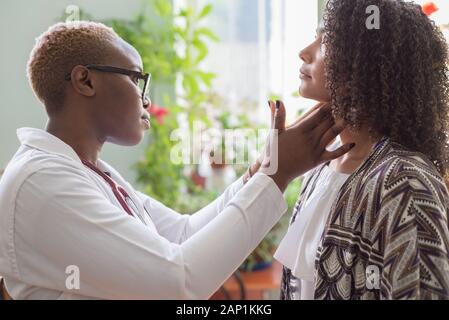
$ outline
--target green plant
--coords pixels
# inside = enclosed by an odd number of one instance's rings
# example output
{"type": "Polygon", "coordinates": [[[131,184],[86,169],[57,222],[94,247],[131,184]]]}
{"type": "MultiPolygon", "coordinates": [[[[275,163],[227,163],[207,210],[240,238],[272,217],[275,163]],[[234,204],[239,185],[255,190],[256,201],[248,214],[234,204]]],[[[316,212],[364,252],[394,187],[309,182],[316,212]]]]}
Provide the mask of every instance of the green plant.
{"type": "Polygon", "coordinates": [[[214,146],[216,151],[222,156],[222,162],[232,166],[237,176],[241,176],[247,169],[249,163],[253,163],[256,159],[256,151],[261,149],[260,141],[256,141],[257,137],[258,129],[263,129],[263,126],[258,125],[255,120],[250,117],[257,113],[257,102],[246,98],[242,99],[237,102],[231,102],[229,98],[212,91],[207,96],[207,108],[209,117],[211,119],[211,125],[215,128],[222,130],[222,139],[214,146]],[[226,131],[231,131],[235,139],[248,139],[241,144],[236,141],[226,141],[226,131]],[[230,106],[237,106],[231,109],[230,106]],[[237,130],[244,129],[241,131],[237,130]]]}

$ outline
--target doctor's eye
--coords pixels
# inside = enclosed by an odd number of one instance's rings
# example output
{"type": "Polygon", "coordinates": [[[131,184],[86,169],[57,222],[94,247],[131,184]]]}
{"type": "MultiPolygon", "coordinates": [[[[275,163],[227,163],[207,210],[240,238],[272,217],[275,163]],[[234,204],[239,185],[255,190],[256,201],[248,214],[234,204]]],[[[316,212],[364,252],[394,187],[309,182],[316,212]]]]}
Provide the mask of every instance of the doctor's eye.
{"type": "Polygon", "coordinates": [[[139,78],[136,76],[131,76],[131,79],[134,84],[137,85],[139,84],[139,78]]]}

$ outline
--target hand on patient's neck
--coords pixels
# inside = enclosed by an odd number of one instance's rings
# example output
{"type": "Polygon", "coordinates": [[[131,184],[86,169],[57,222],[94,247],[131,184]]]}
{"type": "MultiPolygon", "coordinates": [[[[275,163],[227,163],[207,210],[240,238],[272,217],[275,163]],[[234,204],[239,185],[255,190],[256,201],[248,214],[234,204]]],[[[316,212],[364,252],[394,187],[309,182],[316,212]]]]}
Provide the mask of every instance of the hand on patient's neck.
{"type": "Polygon", "coordinates": [[[104,142],[98,138],[98,134],[92,130],[87,119],[80,119],[79,116],[58,114],[58,115],[50,117],[45,130],[58,138],[70,146],[76,152],[80,159],[86,160],[96,165],[104,142]]]}
{"type": "Polygon", "coordinates": [[[353,130],[348,128],[340,134],[340,138],[342,145],[349,143],[356,143],[355,147],[346,154],[339,158],[331,161],[330,166],[336,171],[341,173],[350,174],[354,172],[369,156],[375,144],[379,141],[379,137],[375,137],[371,136],[369,132],[363,128],[357,130],[353,130]]]}

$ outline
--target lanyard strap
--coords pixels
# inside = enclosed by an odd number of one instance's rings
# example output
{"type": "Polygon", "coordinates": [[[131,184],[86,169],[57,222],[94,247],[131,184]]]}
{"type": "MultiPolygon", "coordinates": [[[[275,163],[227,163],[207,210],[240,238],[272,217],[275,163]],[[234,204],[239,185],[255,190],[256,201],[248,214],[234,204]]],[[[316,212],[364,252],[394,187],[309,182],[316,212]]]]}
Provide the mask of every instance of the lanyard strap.
{"type": "Polygon", "coordinates": [[[131,216],[134,216],[131,209],[129,207],[125,200],[127,197],[130,198],[127,192],[113,180],[107,175],[99,169],[93,164],[88,161],[81,159],[82,163],[86,166],[88,167],[99,175],[108,183],[112,190],[115,196],[121,205],[124,210],[131,216]]]}

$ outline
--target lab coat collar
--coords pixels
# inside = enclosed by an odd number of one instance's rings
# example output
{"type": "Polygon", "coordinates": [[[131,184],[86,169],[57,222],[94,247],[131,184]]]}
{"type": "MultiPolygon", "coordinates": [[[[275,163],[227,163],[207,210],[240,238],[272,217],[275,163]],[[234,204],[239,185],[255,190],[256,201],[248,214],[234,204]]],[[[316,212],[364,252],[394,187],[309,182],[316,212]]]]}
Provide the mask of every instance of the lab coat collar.
{"type": "Polygon", "coordinates": [[[55,136],[41,129],[24,127],[17,129],[17,135],[19,140],[22,145],[26,145],[32,148],[38,149],[50,153],[57,154],[75,161],[81,163],[81,160],[73,149],[73,148],[55,136]]]}

